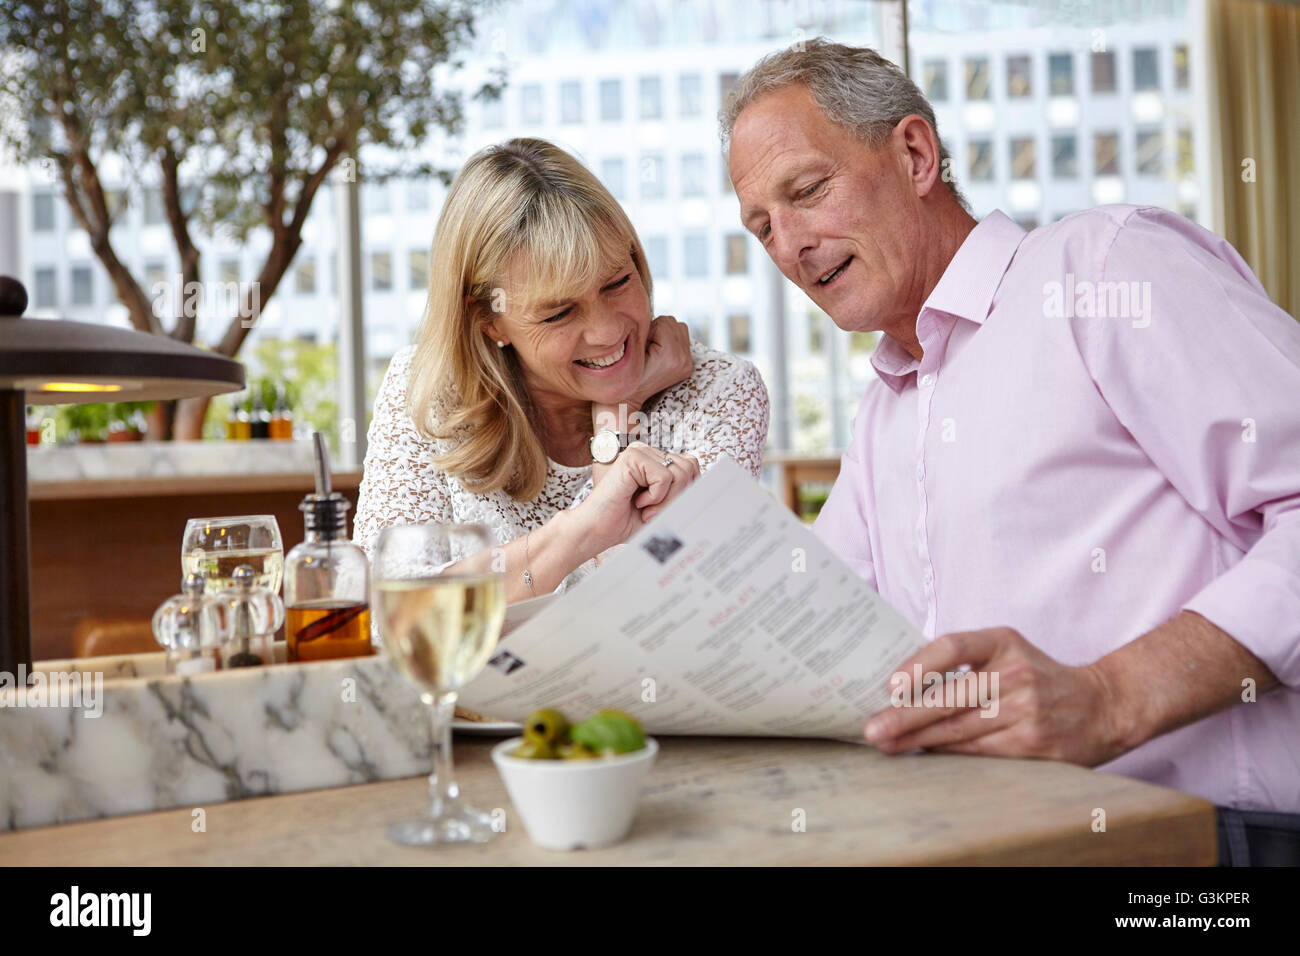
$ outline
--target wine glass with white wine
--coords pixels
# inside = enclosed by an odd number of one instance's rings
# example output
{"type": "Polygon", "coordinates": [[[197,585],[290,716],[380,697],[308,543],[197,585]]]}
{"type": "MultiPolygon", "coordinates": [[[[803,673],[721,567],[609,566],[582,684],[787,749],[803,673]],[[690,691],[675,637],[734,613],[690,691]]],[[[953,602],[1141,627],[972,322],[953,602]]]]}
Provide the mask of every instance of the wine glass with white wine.
{"type": "Polygon", "coordinates": [[[493,566],[493,541],[484,527],[472,524],[421,524],[392,526],[381,531],[373,550],[372,607],[386,650],[404,676],[419,688],[422,700],[431,708],[434,756],[430,779],[431,803],[426,816],[392,825],[387,833],[396,843],[419,846],[467,842],[485,842],[495,835],[490,815],[463,803],[452,770],[451,727],[458,691],[482,670],[497,644],[505,612],[504,574],[493,566]]]}

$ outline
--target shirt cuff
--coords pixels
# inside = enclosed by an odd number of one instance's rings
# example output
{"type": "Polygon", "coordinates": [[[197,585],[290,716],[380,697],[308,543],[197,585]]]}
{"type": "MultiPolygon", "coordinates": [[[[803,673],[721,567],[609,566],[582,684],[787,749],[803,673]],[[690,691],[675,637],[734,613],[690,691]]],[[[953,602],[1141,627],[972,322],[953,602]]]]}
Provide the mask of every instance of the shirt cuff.
{"type": "Polygon", "coordinates": [[[1300,577],[1268,561],[1248,556],[1211,582],[1183,606],[1183,610],[1193,611],[1222,629],[1266,664],[1283,684],[1293,687],[1300,686],[1300,577]]]}

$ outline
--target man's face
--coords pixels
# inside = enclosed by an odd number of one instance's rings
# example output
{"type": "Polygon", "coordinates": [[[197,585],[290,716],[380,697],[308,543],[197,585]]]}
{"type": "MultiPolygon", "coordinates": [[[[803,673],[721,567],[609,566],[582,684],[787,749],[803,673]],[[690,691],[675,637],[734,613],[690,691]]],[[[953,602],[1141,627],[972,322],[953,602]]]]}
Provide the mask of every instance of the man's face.
{"type": "Polygon", "coordinates": [[[918,191],[913,183],[909,151],[898,127],[880,148],[871,149],[823,114],[806,86],[794,85],[764,95],[745,108],[734,125],[728,166],[746,228],[759,237],[775,264],[842,328],[850,330],[887,329],[910,314],[913,323],[920,303],[915,301],[921,280],[917,263],[922,229],[918,191]]]}

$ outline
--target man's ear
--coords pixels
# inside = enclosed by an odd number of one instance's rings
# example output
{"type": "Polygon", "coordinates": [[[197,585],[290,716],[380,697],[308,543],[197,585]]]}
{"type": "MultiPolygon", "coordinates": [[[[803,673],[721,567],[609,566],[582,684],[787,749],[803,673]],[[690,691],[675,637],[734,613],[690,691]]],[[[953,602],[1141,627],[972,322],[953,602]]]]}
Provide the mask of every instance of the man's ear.
{"type": "Polygon", "coordinates": [[[893,134],[899,149],[906,157],[908,175],[919,198],[928,195],[941,178],[940,153],[938,139],[932,127],[923,117],[917,114],[910,114],[896,124],[893,134]]]}

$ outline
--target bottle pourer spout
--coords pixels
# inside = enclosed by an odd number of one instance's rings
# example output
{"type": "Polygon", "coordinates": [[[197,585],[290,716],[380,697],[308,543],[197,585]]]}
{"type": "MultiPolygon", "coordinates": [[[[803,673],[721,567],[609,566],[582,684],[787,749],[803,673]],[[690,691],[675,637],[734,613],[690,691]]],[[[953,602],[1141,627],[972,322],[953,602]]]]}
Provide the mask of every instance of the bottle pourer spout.
{"type": "Polygon", "coordinates": [[[315,454],[315,492],[318,497],[325,498],[329,497],[332,491],[332,482],[329,464],[327,448],[324,437],[319,431],[313,431],[313,438],[315,454]]]}

